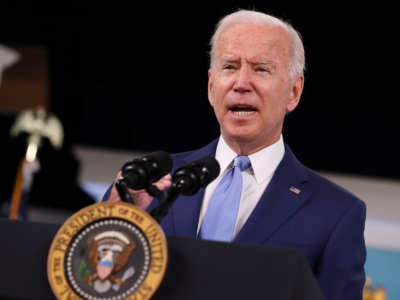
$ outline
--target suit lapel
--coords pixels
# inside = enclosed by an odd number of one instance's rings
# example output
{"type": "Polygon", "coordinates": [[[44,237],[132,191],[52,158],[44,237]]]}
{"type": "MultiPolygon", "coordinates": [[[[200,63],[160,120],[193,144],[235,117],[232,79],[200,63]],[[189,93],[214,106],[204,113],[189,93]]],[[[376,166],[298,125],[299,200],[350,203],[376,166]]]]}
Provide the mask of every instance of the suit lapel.
{"type": "MultiPolygon", "coordinates": [[[[200,211],[205,189],[206,188],[201,188],[195,195],[187,196],[180,195],[176,200],[171,209],[176,236],[182,236],[196,238],[197,234],[197,228],[200,211]]],[[[215,154],[218,138],[209,144],[185,157],[183,159],[177,158],[174,162],[174,168],[176,168],[197,160],[205,156],[214,156],[215,154]]]]}
{"type": "Polygon", "coordinates": [[[301,165],[294,156],[287,145],[285,145],[285,155],[274,174],[266,190],[247,221],[234,241],[246,243],[262,243],[270,238],[272,234],[278,230],[283,224],[296,214],[297,211],[306,203],[309,198],[311,191],[307,186],[308,178],[305,167],[301,165]]]}
{"type": "Polygon", "coordinates": [[[177,200],[172,209],[174,226],[177,237],[178,236],[194,238],[197,236],[197,228],[200,211],[205,188],[203,188],[197,193],[193,196],[180,196],[177,200]]]}

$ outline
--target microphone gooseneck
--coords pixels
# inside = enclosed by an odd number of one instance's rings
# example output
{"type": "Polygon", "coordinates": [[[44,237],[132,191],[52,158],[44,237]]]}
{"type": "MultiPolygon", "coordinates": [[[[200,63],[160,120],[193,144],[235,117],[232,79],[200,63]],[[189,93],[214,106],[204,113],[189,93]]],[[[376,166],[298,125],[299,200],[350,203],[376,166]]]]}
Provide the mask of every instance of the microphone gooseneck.
{"type": "Polygon", "coordinates": [[[174,172],[172,185],[168,190],[164,201],[160,201],[160,205],[153,209],[150,213],[158,222],[166,215],[169,209],[179,194],[188,195],[192,195],[198,192],[199,189],[204,187],[217,177],[220,171],[220,167],[219,164],[215,158],[210,156],[206,156],[198,160],[183,166],[179,168],[174,172]]]}

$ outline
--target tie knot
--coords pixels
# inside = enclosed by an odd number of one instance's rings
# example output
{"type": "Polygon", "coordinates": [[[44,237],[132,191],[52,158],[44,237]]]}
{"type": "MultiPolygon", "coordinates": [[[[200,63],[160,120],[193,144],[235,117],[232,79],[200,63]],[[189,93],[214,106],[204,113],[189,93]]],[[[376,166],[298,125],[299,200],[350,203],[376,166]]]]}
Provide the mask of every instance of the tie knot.
{"type": "Polygon", "coordinates": [[[234,160],[234,164],[233,162],[234,167],[239,167],[241,171],[243,171],[250,167],[251,164],[249,159],[248,156],[237,156],[234,160]]]}

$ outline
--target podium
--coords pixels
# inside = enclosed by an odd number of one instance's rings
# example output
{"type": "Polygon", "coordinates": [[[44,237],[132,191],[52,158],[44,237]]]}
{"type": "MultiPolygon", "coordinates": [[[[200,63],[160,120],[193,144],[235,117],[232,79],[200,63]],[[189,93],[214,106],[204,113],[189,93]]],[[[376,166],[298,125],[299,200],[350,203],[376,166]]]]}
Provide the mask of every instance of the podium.
{"type": "MultiPolygon", "coordinates": [[[[261,246],[256,246],[168,237],[168,263],[166,272],[160,285],[152,299],[161,300],[172,300],[188,299],[193,300],[234,299],[273,299],[320,300],[324,299],[317,283],[304,256],[296,250],[280,248],[269,248],[261,246]]],[[[47,280],[47,257],[50,246],[54,237],[61,225],[57,224],[19,221],[12,221],[3,218],[0,222],[0,258],[2,270],[0,274],[0,299],[17,300],[36,300],[56,299],[47,280]]]]}

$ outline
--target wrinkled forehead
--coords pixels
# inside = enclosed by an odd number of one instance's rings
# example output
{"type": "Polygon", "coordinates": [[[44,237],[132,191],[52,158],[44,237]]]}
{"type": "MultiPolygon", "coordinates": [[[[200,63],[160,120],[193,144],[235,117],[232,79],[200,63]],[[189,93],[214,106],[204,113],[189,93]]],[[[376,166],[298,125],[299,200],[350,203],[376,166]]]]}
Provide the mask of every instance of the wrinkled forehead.
{"type": "Polygon", "coordinates": [[[289,32],[284,27],[276,25],[254,24],[247,24],[233,24],[225,28],[221,33],[218,40],[216,42],[216,56],[227,55],[245,55],[249,57],[258,56],[269,58],[266,56],[273,56],[282,59],[289,59],[291,52],[291,40],[289,32]]]}

